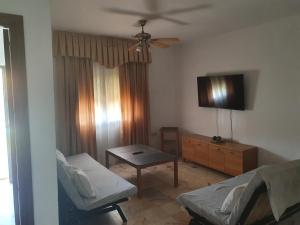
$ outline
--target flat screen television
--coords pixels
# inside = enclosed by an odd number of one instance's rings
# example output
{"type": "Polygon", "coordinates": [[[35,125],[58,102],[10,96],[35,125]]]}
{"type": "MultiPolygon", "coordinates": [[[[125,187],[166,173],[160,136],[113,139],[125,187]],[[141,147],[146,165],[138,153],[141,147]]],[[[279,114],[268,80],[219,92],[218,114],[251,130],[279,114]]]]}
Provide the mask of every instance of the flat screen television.
{"type": "Polygon", "coordinates": [[[237,110],[245,110],[244,93],[244,74],[235,74],[233,75],[226,75],[206,76],[202,76],[197,77],[198,91],[198,95],[199,107],[209,107],[230,109],[237,110]]]}

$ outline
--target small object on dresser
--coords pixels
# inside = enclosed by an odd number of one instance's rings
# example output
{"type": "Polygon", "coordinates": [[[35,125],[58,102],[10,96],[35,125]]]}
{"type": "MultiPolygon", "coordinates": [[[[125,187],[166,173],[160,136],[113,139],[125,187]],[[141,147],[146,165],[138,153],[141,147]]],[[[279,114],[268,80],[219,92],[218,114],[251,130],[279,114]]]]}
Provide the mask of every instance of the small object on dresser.
{"type": "Polygon", "coordinates": [[[217,143],[215,144],[219,143],[223,143],[224,141],[221,136],[213,136],[211,142],[213,143],[217,143]]]}

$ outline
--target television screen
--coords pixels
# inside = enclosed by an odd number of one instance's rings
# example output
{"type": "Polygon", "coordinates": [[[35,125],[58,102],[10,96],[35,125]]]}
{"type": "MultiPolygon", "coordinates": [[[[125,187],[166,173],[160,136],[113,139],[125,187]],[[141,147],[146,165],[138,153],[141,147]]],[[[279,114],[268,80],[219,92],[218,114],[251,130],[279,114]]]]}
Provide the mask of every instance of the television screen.
{"type": "Polygon", "coordinates": [[[197,77],[198,91],[198,99],[200,107],[210,107],[230,109],[239,110],[245,110],[244,95],[244,74],[237,74],[235,75],[209,76],[197,77]]]}

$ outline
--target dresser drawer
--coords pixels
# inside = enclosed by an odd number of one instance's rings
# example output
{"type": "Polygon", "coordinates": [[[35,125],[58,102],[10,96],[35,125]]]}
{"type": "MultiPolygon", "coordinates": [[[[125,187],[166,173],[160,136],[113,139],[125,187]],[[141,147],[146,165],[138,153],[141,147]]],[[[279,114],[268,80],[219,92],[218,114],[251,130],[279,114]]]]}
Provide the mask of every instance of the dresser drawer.
{"type": "Polygon", "coordinates": [[[192,138],[186,137],[182,137],[182,146],[184,147],[185,146],[192,147],[192,142],[193,142],[192,138]]]}
{"type": "Polygon", "coordinates": [[[193,161],[194,160],[195,152],[194,154],[194,149],[190,147],[183,147],[182,152],[182,156],[184,160],[189,160],[193,161]]]}
{"type": "Polygon", "coordinates": [[[223,148],[219,146],[211,144],[209,144],[209,165],[210,167],[220,171],[224,172],[225,164],[225,154],[223,148]]]}
{"type": "Polygon", "coordinates": [[[257,168],[257,148],[253,146],[247,145],[242,144],[234,142],[225,142],[220,144],[216,144],[211,142],[211,138],[205,136],[199,135],[182,135],[182,156],[183,160],[187,160],[225,173],[234,176],[236,176],[253,169],[257,168]]]}
{"type": "Polygon", "coordinates": [[[191,138],[187,137],[183,137],[182,140],[182,156],[184,160],[189,160],[193,161],[195,156],[195,153],[191,138]]]}
{"type": "Polygon", "coordinates": [[[233,150],[227,149],[225,153],[225,172],[231,175],[235,175],[233,176],[239,175],[243,173],[243,154],[242,152],[233,150]]]}
{"type": "Polygon", "coordinates": [[[195,156],[194,160],[196,161],[194,162],[207,166],[209,166],[209,156],[208,143],[206,142],[199,141],[194,139],[193,144],[195,156]]]}

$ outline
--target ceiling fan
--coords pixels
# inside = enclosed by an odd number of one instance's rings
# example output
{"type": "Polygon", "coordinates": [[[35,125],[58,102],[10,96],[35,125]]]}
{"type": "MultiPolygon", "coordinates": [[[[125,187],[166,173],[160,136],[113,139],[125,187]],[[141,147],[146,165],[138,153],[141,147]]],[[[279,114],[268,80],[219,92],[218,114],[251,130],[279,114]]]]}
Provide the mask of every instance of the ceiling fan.
{"type": "MultiPolygon", "coordinates": [[[[161,0],[144,0],[144,3],[146,8],[148,12],[143,12],[139,11],[116,8],[110,8],[102,9],[105,11],[111,13],[122,14],[120,15],[136,16],[148,21],[158,20],[158,19],[166,21],[177,24],[178,25],[187,25],[190,23],[169,17],[179,14],[186,13],[195,11],[204,10],[210,8],[211,8],[212,4],[201,4],[181,9],[174,9],[162,11],[158,9],[160,8],[159,1],[161,0]]],[[[140,23],[137,25],[140,26],[140,23]]]]}
{"type": "Polygon", "coordinates": [[[129,51],[133,51],[134,50],[138,52],[141,52],[143,48],[151,49],[149,48],[151,47],[163,48],[167,48],[169,47],[173,44],[179,43],[181,41],[177,38],[151,38],[151,34],[148,33],[144,31],[144,26],[146,25],[147,21],[148,20],[143,19],[141,20],[138,21],[138,22],[141,27],[141,32],[132,37],[136,39],[136,43],[129,47],[129,51]]]}

